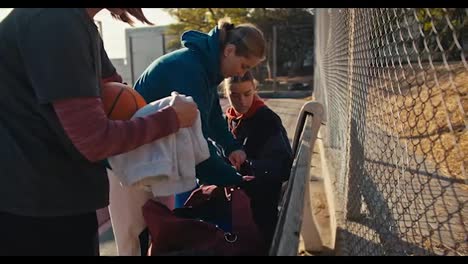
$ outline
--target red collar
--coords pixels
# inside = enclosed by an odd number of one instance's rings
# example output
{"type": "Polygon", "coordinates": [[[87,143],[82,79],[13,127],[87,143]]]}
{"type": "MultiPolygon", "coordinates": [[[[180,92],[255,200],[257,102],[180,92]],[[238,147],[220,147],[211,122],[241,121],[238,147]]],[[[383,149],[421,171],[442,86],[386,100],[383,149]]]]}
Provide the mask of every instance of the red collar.
{"type": "Polygon", "coordinates": [[[249,118],[253,116],[257,112],[259,108],[260,108],[266,105],[265,104],[263,100],[257,95],[255,95],[251,106],[248,111],[244,114],[239,114],[241,113],[236,112],[232,106],[228,107],[226,111],[226,115],[228,119],[228,124],[231,131],[234,136],[236,136],[236,129],[239,125],[241,121],[241,120],[249,118]],[[234,120],[238,120],[236,127],[232,127],[232,121],[234,120]]]}

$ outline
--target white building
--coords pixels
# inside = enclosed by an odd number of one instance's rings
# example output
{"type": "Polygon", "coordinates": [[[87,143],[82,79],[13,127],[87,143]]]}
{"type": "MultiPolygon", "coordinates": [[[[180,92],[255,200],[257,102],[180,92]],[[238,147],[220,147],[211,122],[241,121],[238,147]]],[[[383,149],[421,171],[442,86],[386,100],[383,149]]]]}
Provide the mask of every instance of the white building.
{"type": "Polygon", "coordinates": [[[143,72],[154,60],[168,52],[166,49],[167,43],[175,37],[165,35],[166,26],[150,26],[152,27],[130,28],[125,29],[126,54],[126,58],[112,59],[111,60],[117,70],[122,76],[123,80],[132,86],[143,72]]]}
{"type": "Polygon", "coordinates": [[[157,58],[165,54],[165,38],[164,36],[165,26],[158,26],[154,27],[130,28],[125,29],[126,52],[126,56],[129,67],[130,77],[130,83],[134,84],[137,79],[150,64],[157,58]]]}
{"type": "Polygon", "coordinates": [[[122,76],[123,82],[130,84],[132,83],[131,78],[130,69],[127,59],[123,58],[114,58],[116,59],[111,59],[111,61],[114,66],[119,74],[122,76]]]}

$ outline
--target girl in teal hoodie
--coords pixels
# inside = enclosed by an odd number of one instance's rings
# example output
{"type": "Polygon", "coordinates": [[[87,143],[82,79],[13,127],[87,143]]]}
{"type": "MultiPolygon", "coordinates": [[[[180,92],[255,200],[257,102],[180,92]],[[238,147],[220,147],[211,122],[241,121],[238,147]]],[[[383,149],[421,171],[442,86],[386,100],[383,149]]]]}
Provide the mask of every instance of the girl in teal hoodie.
{"type": "MultiPolygon", "coordinates": [[[[208,34],[193,30],[185,32],[181,37],[182,48],[158,58],[145,70],[135,84],[135,89],[144,97],[147,102],[151,102],[169,96],[173,90],[192,97],[197,104],[201,117],[203,133],[206,139],[211,139],[223,147],[233,166],[237,168],[245,161],[246,155],[241,146],[234,139],[228,128],[222,113],[217,90],[218,85],[226,78],[236,76],[243,76],[245,72],[259,64],[265,57],[265,41],[262,32],[251,24],[244,24],[236,26],[222,19],[215,28],[211,30],[208,34]]],[[[195,167],[200,184],[213,184],[222,186],[239,184],[242,180],[241,175],[221,158],[217,155],[215,146],[209,144],[211,157],[195,167]]],[[[185,200],[186,194],[182,200],[176,198],[176,207],[180,206],[185,200]]]]}

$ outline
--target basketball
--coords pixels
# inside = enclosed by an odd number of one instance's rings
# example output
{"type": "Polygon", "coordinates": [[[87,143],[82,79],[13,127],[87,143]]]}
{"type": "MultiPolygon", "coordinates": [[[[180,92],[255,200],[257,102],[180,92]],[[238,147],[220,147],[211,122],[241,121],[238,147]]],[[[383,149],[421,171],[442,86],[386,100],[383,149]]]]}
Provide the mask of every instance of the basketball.
{"type": "Polygon", "coordinates": [[[115,82],[107,82],[102,85],[101,95],[104,107],[105,112],[109,119],[116,120],[129,120],[135,113],[138,110],[147,104],[143,97],[135,90],[131,87],[127,85],[121,83],[115,82]]]}

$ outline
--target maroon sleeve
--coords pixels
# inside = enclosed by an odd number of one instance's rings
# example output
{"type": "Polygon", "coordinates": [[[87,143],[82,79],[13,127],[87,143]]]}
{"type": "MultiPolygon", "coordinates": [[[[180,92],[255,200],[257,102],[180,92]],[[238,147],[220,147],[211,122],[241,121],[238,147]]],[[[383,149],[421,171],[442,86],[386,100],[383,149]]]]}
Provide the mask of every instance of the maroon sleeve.
{"type": "Polygon", "coordinates": [[[175,110],[171,107],[166,107],[148,116],[135,118],[128,121],[114,121],[108,119],[103,109],[101,98],[97,97],[83,97],[81,98],[64,99],[53,102],[53,106],[58,117],[66,133],[76,148],[89,160],[93,162],[99,161],[111,156],[130,151],[140,146],[178,131],[179,127],[178,119],[175,110]]]}

